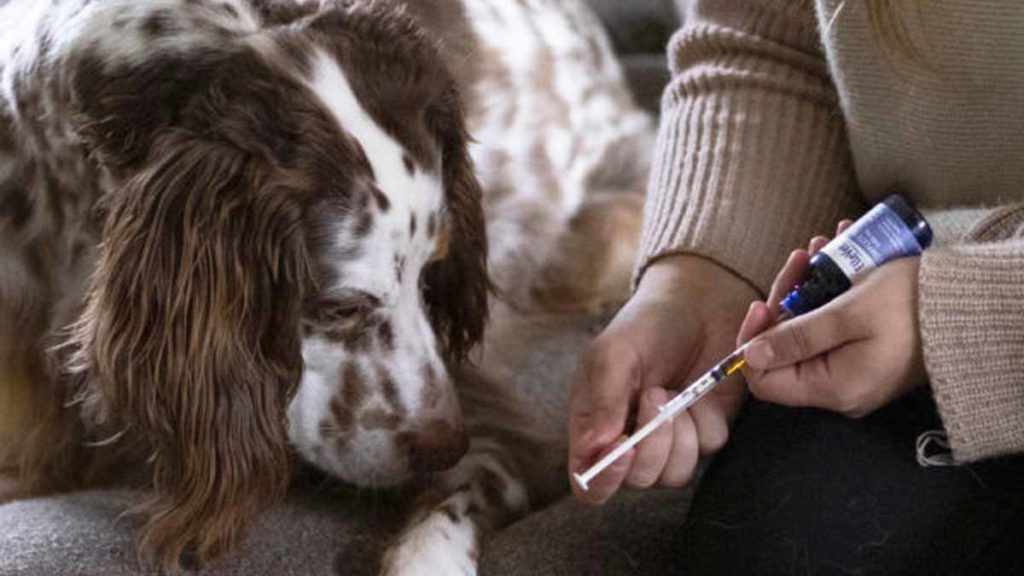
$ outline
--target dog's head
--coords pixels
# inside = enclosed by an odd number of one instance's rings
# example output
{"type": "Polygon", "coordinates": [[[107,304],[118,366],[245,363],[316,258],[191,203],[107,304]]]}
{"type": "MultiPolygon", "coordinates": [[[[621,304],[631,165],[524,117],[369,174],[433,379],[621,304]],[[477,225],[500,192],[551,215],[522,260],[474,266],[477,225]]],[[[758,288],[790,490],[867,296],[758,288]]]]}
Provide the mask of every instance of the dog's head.
{"type": "Polygon", "coordinates": [[[484,235],[478,187],[468,158],[458,96],[447,73],[418,53],[425,48],[403,38],[413,30],[400,33],[402,45],[370,46],[388,35],[373,29],[353,38],[332,34],[346,14],[332,12],[313,25],[330,41],[310,54],[309,75],[312,94],[350,136],[353,162],[345,169],[345,202],[340,204],[328,194],[315,205],[312,245],[318,254],[320,290],[307,301],[303,322],[305,374],[289,409],[290,437],[305,457],[326,470],[357,485],[390,486],[417,472],[449,468],[464,453],[468,442],[461,428],[461,418],[445,362],[461,357],[480,335],[485,309],[484,235]]]}
{"type": "Polygon", "coordinates": [[[351,483],[380,486],[401,482],[414,473],[453,465],[466,448],[459,410],[446,366],[461,359],[482,334],[487,301],[486,246],[479,184],[472,173],[459,91],[433,45],[413,21],[385,2],[339,2],[328,9],[268,3],[253,13],[248,4],[161,1],[158,12],[134,9],[135,20],[121,26],[118,38],[87,43],[75,53],[72,84],[85,139],[114,184],[103,205],[105,222],[101,257],[73,343],[97,414],[151,451],[155,490],[142,543],[171,564],[189,546],[202,558],[233,544],[247,519],[283,491],[288,479],[289,439],[308,460],[351,483]]]}

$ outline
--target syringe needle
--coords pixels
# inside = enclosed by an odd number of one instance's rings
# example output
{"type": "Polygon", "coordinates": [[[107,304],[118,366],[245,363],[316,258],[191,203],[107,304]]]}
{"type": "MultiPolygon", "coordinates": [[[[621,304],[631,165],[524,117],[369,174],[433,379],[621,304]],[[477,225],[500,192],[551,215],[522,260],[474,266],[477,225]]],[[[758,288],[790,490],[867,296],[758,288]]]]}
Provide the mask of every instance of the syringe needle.
{"type": "Polygon", "coordinates": [[[603,457],[586,471],[573,474],[574,480],[586,492],[591,480],[666,422],[671,421],[678,414],[692,405],[730,375],[737,371],[745,364],[744,356],[745,344],[723,360],[659,409],[659,414],[625,440],[625,441],[603,457]]]}

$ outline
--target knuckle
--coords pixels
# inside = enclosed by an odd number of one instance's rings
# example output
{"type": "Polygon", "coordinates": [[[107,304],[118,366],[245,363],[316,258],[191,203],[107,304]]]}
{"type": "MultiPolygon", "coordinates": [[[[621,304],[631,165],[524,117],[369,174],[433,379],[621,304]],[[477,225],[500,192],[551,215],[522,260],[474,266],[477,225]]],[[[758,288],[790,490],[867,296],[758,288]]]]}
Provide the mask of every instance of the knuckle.
{"type": "Polygon", "coordinates": [[[727,426],[716,426],[708,430],[703,431],[699,436],[697,440],[697,447],[700,454],[709,454],[719,452],[726,444],[729,437],[729,431],[727,426]]]}
{"type": "MultiPolygon", "coordinates": [[[[805,327],[801,324],[795,324],[789,332],[790,336],[791,351],[794,356],[798,358],[807,358],[810,348],[810,346],[805,327]]],[[[782,356],[788,359],[787,355],[783,354],[782,356]]]]}
{"type": "Polygon", "coordinates": [[[719,452],[726,444],[728,440],[728,432],[723,433],[714,433],[701,438],[699,448],[700,454],[711,454],[719,452]]]}
{"type": "Polygon", "coordinates": [[[658,474],[647,471],[631,474],[625,481],[626,485],[635,488],[648,488],[652,486],[657,482],[658,474]]]}
{"type": "Polygon", "coordinates": [[[686,467],[686,468],[667,475],[659,481],[659,485],[669,488],[681,488],[687,485],[693,477],[693,467],[686,467]]]}
{"type": "Polygon", "coordinates": [[[837,303],[835,310],[835,316],[834,329],[837,331],[841,329],[848,332],[859,333],[863,331],[865,311],[861,309],[860,301],[856,299],[848,299],[837,303]]]}

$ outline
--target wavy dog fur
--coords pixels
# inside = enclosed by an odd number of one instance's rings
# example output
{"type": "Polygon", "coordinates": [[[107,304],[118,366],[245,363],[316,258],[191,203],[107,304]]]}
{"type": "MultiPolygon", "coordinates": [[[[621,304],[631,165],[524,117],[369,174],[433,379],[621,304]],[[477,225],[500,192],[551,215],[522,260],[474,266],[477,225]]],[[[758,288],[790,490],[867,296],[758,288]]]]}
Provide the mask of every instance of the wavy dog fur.
{"type": "Polygon", "coordinates": [[[342,1],[319,4],[107,0],[30,9],[16,3],[0,13],[5,18],[20,7],[37,35],[0,48],[0,71],[12,70],[14,101],[0,100],[0,141],[22,140],[24,147],[0,150],[0,191],[31,206],[30,218],[6,209],[0,216],[0,234],[14,250],[0,255],[16,264],[24,258],[44,272],[19,279],[21,293],[0,288],[3,309],[32,294],[51,294],[37,304],[46,317],[0,332],[4,347],[17,336],[34,343],[33,358],[72,321],[71,334],[47,362],[32,363],[33,382],[0,382],[35,395],[35,405],[52,407],[23,443],[21,472],[31,494],[80,486],[130,468],[140,470],[151,495],[142,506],[141,552],[169,572],[178,569],[183,558],[202,563],[232,549],[257,514],[284,494],[292,472],[286,412],[303,375],[303,317],[333,281],[328,240],[344,222],[372,221],[374,205],[387,207],[359,139],[345,132],[304,81],[317,54],[353,70],[352,87],[380,125],[399,125],[407,115],[422,122],[423,132],[398,139],[423,166],[430,167],[436,150],[444,195],[437,223],[452,240],[448,252],[423,270],[423,298],[444,358],[457,363],[482,336],[487,308],[486,244],[480,186],[473,173],[460,93],[412,18],[387,3],[342,1]],[[58,246],[77,243],[87,248],[37,258],[25,230],[58,246]],[[55,41],[61,27],[104,27],[68,44],[55,41]],[[90,279],[84,293],[69,288],[76,275],[83,268],[90,279]],[[85,441],[108,438],[109,450],[85,447],[85,441]],[[108,18],[89,18],[90,10],[116,9],[108,18]],[[376,103],[400,103],[402,93],[409,107],[396,111],[376,103]],[[235,30],[251,20],[261,21],[254,30],[235,30]],[[160,42],[177,34],[185,39],[163,46],[160,42]],[[132,29],[148,43],[132,45],[132,29]],[[376,69],[381,60],[397,62],[392,68],[376,69]]]}
{"type": "Polygon", "coordinates": [[[283,413],[300,375],[302,365],[298,331],[303,291],[310,275],[301,232],[301,207],[294,192],[259,169],[258,162],[240,150],[175,137],[154,146],[156,162],[111,195],[103,248],[85,312],[75,330],[73,345],[80,351],[78,361],[107,415],[116,415],[117,424],[151,453],[153,498],[143,508],[148,519],[141,536],[142,549],[157,551],[161,565],[172,566],[189,546],[200,559],[224,552],[239,538],[245,522],[285,492],[289,478],[289,456],[283,413]]]}

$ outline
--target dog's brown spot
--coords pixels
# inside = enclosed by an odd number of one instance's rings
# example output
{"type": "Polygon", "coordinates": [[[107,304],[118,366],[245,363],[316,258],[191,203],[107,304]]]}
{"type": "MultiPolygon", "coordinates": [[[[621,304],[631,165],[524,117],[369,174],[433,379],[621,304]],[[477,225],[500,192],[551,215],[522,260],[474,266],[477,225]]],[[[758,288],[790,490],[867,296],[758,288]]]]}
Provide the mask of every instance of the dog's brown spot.
{"type": "Polygon", "coordinates": [[[354,235],[358,238],[364,237],[371,231],[374,221],[373,214],[367,211],[360,214],[353,230],[354,235]]]}
{"type": "Polygon", "coordinates": [[[389,198],[376,186],[372,186],[371,192],[378,207],[382,212],[389,212],[391,204],[389,198]]]}
{"type": "Polygon", "coordinates": [[[385,319],[377,325],[377,341],[382,348],[388,351],[393,351],[395,346],[394,339],[394,334],[392,325],[389,320],[385,319]]]}
{"type": "Polygon", "coordinates": [[[385,372],[381,374],[380,386],[385,400],[392,409],[396,415],[403,419],[407,413],[407,410],[401,399],[396,383],[389,373],[385,372]]]}
{"type": "Polygon", "coordinates": [[[456,511],[455,506],[452,502],[446,502],[438,507],[437,511],[442,514],[443,514],[454,524],[458,524],[461,522],[461,518],[456,511]]]}
{"type": "Polygon", "coordinates": [[[412,176],[415,174],[416,170],[415,164],[412,158],[407,154],[403,154],[402,160],[408,175],[412,176]]]}
{"type": "Polygon", "coordinates": [[[428,238],[433,239],[436,233],[437,225],[437,218],[436,213],[431,213],[428,218],[427,223],[427,234],[428,238]]]}
{"type": "Polygon", "coordinates": [[[395,255],[394,258],[394,263],[395,275],[397,283],[401,284],[403,280],[405,264],[405,258],[395,255]]]}
{"type": "Polygon", "coordinates": [[[156,10],[144,20],[141,28],[144,33],[152,38],[160,37],[167,33],[173,25],[174,20],[172,15],[167,10],[156,10]]]}
{"type": "Polygon", "coordinates": [[[414,237],[416,233],[417,229],[417,219],[415,214],[411,214],[410,217],[409,229],[410,233],[410,237],[414,237]]]}
{"type": "Polygon", "coordinates": [[[355,416],[353,412],[353,408],[345,403],[340,397],[336,396],[330,400],[329,407],[331,418],[321,423],[321,433],[326,437],[338,437],[351,431],[355,423],[355,416]]]}
{"type": "Polygon", "coordinates": [[[371,409],[362,414],[359,418],[359,423],[361,427],[367,430],[382,430],[393,431],[398,429],[402,421],[396,414],[380,409],[371,409]]]}
{"type": "Polygon", "coordinates": [[[429,409],[436,407],[441,398],[441,388],[439,384],[436,371],[430,364],[425,364],[422,372],[423,382],[422,397],[422,401],[424,408],[429,409]]]}
{"type": "Polygon", "coordinates": [[[346,406],[351,410],[357,410],[362,404],[366,397],[367,387],[365,377],[361,368],[355,362],[347,362],[342,372],[342,397],[346,406]]]}

